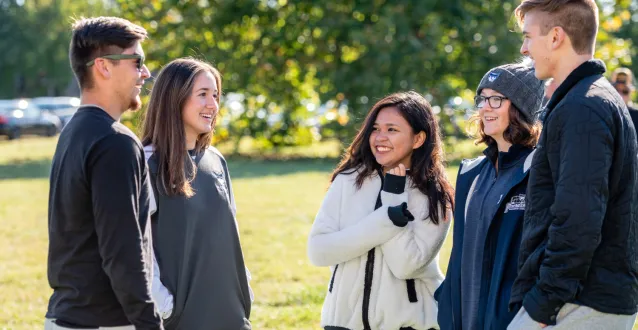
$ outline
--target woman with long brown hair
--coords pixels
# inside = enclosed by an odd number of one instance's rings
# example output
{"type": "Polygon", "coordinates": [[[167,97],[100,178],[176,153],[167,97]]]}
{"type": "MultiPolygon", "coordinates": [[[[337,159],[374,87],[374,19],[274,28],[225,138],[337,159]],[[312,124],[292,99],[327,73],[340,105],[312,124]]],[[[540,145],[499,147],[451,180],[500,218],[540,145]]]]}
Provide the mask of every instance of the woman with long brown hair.
{"type": "Polygon", "coordinates": [[[542,128],[538,118],[544,93],[543,82],[537,79],[532,68],[524,64],[515,63],[496,67],[485,74],[476,91],[475,104],[478,110],[471,119],[470,132],[476,139],[476,144],[485,144],[484,156],[461,162],[456,184],[456,202],[453,245],[445,281],[436,292],[439,310],[439,324],[442,330],[494,330],[505,329],[518,310],[509,310],[510,291],[517,274],[518,258],[525,208],[525,199],[531,161],[542,128]]]}
{"type": "Polygon", "coordinates": [[[331,266],[332,274],[322,312],[321,326],[327,330],[360,329],[404,329],[425,330],[436,327],[437,306],[432,295],[444,278],[438,265],[438,256],[450,224],[451,210],[453,206],[453,189],[446,177],[443,162],[442,142],[437,122],[428,102],[417,92],[391,94],[375,104],[368,114],[362,127],[332,176],[332,182],[310,232],[308,251],[311,262],[318,266],[331,266]]]}
{"type": "Polygon", "coordinates": [[[249,320],[252,296],[249,284],[249,275],[245,267],[235,216],[235,203],[226,162],[218,150],[210,145],[218,112],[222,86],[220,73],[210,64],[191,58],[173,60],[163,68],[155,81],[144,123],[142,140],[149,165],[152,190],[151,199],[151,219],[153,228],[154,266],[153,297],[163,317],[166,329],[237,329],[245,330],[251,328],[249,320]]]}

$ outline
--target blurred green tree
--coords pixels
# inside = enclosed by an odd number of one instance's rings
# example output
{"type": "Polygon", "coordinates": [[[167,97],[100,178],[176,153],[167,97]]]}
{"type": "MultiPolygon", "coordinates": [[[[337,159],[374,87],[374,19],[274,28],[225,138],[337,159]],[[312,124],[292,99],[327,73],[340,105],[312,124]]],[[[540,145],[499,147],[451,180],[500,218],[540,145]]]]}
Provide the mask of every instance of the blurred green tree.
{"type": "Polygon", "coordinates": [[[65,95],[69,91],[77,90],[75,81],[68,61],[68,47],[70,39],[70,28],[74,18],[82,16],[96,16],[110,13],[108,2],[100,0],[77,1],[67,0],[39,0],[35,1],[21,0],[0,0],[0,68],[0,97],[6,98],[13,97],[27,97],[52,95],[65,95]]]}
{"type": "MultiPolygon", "coordinates": [[[[487,0],[483,1],[397,0],[326,1],[312,0],[168,0],[129,1],[125,0],[76,2],[69,0],[0,0],[0,96],[9,97],[64,93],[67,87],[74,84],[67,57],[70,24],[73,17],[106,14],[118,15],[142,25],[149,31],[150,39],[144,44],[150,70],[156,75],[161,66],[178,57],[191,56],[211,61],[223,73],[225,96],[222,120],[216,138],[234,140],[237,146],[242,136],[252,136],[262,148],[311,143],[317,137],[336,137],[347,143],[370,107],[384,95],[401,90],[415,90],[425,95],[435,107],[446,135],[460,137],[464,134],[458,121],[470,108],[475,86],[485,72],[493,66],[522,59],[519,53],[521,38],[512,13],[519,0],[487,0]]],[[[605,60],[611,68],[618,65],[629,65],[635,52],[636,17],[637,0],[601,0],[601,27],[597,56],[605,60]]]]}

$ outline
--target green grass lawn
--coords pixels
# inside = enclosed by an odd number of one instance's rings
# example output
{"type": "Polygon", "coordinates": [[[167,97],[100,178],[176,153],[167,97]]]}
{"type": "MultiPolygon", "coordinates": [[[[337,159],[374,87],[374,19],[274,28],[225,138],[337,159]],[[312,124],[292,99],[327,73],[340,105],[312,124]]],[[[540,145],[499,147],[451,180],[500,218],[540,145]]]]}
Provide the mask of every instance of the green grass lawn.
{"type": "MultiPolygon", "coordinates": [[[[313,160],[259,161],[238,158],[228,160],[237,202],[242,244],[247,264],[253,275],[252,285],[256,298],[251,317],[255,329],[318,329],[321,307],[330,270],[311,266],[306,256],[307,234],[329,183],[329,175],[336,162],[335,158],[313,160]]],[[[18,141],[0,140],[0,262],[0,329],[32,329],[41,327],[48,299],[51,292],[46,279],[48,175],[56,138],[26,138],[18,141]]],[[[441,260],[447,262],[449,248],[447,244],[441,260]]]]}
{"type": "MultiPolygon", "coordinates": [[[[239,158],[228,160],[237,203],[242,243],[247,264],[253,275],[252,286],[257,297],[250,317],[255,329],[318,329],[322,302],[330,275],[328,269],[311,266],[306,256],[307,234],[329,183],[329,175],[335,164],[335,159],[276,161],[257,161],[239,158]]],[[[48,299],[51,291],[46,280],[48,173],[57,138],[27,138],[17,141],[0,140],[0,244],[0,329],[41,329],[48,299]]],[[[451,245],[449,236],[441,252],[441,267],[445,271],[451,245]]],[[[455,179],[456,167],[450,167],[447,172],[450,178],[455,179]]]]}

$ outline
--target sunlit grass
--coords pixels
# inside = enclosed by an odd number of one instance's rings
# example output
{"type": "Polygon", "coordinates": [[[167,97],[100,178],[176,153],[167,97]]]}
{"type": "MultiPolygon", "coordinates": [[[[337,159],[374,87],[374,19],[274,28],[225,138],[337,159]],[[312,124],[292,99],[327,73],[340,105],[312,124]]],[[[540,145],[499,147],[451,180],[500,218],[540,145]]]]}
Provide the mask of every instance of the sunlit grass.
{"type": "MultiPolygon", "coordinates": [[[[247,265],[253,274],[252,284],[256,298],[251,317],[254,329],[318,329],[322,303],[330,273],[328,269],[311,266],[306,255],[307,234],[329,183],[329,175],[335,164],[336,159],[280,161],[258,161],[243,158],[228,160],[238,209],[241,238],[247,265]]],[[[48,177],[51,159],[56,143],[56,138],[30,138],[17,141],[0,141],[0,245],[0,329],[41,329],[50,291],[46,277],[48,177]]],[[[451,230],[440,255],[441,268],[446,271],[451,243],[451,230]]],[[[453,181],[457,173],[457,167],[449,167],[448,175],[453,181]]]]}

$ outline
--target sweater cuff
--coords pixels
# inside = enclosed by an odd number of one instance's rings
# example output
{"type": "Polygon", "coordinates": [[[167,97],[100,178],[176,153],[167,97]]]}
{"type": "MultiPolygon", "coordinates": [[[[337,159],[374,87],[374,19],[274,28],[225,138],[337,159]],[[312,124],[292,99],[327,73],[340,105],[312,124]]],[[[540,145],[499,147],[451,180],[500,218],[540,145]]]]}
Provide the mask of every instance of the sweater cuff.
{"type": "Polygon", "coordinates": [[[551,300],[535,285],[525,296],[523,300],[523,306],[530,317],[537,322],[549,325],[556,325],[557,316],[564,303],[556,300],[551,300]]]}
{"type": "Polygon", "coordinates": [[[414,217],[407,208],[407,203],[403,203],[396,206],[388,207],[388,216],[395,226],[401,227],[405,227],[409,221],[413,221],[414,217]]]}
{"type": "Polygon", "coordinates": [[[396,194],[400,194],[404,192],[406,180],[406,176],[399,176],[387,173],[384,178],[383,190],[390,193],[396,194]]]}

